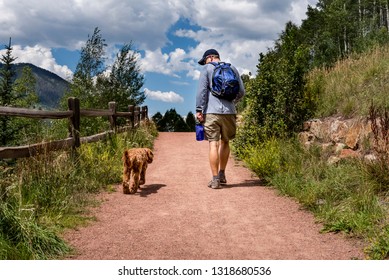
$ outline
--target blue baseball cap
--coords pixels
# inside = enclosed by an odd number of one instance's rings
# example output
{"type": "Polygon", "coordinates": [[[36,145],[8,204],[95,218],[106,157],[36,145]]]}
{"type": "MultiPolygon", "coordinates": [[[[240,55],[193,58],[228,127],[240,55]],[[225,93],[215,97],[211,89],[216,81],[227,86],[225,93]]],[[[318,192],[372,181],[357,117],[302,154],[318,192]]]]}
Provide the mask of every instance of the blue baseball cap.
{"type": "Polygon", "coordinates": [[[206,51],[203,55],[202,59],[197,62],[201,65],[205,65],[206,58],[211,55],[215,55],[219,56],[219,53],[214,49],[210,49],[206,51]]]}

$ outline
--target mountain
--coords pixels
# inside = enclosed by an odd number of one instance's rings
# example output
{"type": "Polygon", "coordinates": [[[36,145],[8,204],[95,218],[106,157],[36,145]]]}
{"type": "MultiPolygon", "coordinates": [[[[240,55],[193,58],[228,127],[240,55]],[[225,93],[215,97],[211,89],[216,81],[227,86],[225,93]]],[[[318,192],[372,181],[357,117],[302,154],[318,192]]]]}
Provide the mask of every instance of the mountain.
{"type": "MultiPolygon", "coordinates": [[[[17,63],[12,65],[17,73],[16,78],[18,78],[21,74],[23,68],[27,66],[31,68],[32,72],[36,79],[36,92],[39,98],[39,102],[43,107],[52,108],[57,108],[60,100],[67,90],[69,90],[70,84],[69,82],[57,75],[49,71],[29,63],[17,63]]],[[[2,65],[0,62],[0,68],[2,65]]]]}

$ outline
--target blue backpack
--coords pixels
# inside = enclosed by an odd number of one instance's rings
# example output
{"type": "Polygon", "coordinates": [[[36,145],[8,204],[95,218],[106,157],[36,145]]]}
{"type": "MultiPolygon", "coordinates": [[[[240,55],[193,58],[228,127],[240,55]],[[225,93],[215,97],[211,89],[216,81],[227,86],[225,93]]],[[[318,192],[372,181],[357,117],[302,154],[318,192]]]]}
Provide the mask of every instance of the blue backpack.
{"type": "Polygon", "coordinates": [[[239,92],[239,81],[235,73],[231,67],[231,64],[222,62],[217,63],[215,62],[211,62],[215,67],[212,77],[212,82],[211,91],[213,95],[219,98],[224,99],[231,101],[235,99],[239,92]]]}

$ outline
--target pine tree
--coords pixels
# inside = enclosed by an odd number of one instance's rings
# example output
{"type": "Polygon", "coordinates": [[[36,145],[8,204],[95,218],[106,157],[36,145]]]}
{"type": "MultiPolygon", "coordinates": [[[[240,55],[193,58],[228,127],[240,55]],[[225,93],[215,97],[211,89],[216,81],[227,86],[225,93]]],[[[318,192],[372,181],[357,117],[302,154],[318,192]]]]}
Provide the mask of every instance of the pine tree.
{"type": "Polygon", "coordinates": [[[158,131],[164,131],[163,128],[162,119],[163,121],[163,115],[159,112],[158,112],[152,116],[152,120],[155,124],[157,128],[158,131]]]}
{"type": "MultiPolygon", "coordinates": [[[[0,71],[0,106],[11,106],[14,100],[13,91],[13,82],[16,72],[12,69],[12,65],[16,58],[12,56],[11,37],[8,44],[10,45],[5,45],[6,50],[6,54],[2,56],[1,61],[3,65],[0,71]]],[[[3,147],[9,142],[13,140],[14,138],[13,130],[11,126],[11,121],[10,117],[6,116],[0,116],[0,143],[3,147]]]]}
{"type": "Polygon", "coordinates": [[[159,112],[155,114],[152,118],[152,119],[156,124],[158,131],[167,132],[187,132],[191,131],[189,127],[182,117],[177,113],[175,109],[170,109],[166,111],[166,113],[162,116],[159,112]]]}
{"type": "Polygon", "coordinates": [[[6,53],[4,56],[3,54],[1,59],[0,59],[3,64],[3,66],[0,71],[0,78],[1,76],[0,85],[0,105],[3,106],[7,106],[11,105],[14,99],[12,95],[13,82],[15,75],[16,77],[16,73],[13,69],[12,66],[13,62],[18,58],[13,57],[12,54],[11,38],[10,38],[9,42],[9,46],[5,45],[6,53]]]}
{"type": "Polygon", "coordinates": [[[194,114],[190,111],[187,115],[185,121],[190,131],[194,132],[195,130],[196,121],[195,118],[194,114]]]}
{"type": "MultiPolygon", "coordinates": [[[[13,63],[17,58],[12,56],[11,38],[9,44],[6,48],[6,54],[0,59],[3,64],[3,66],[0,72],[0,106],[30,107],[38,103],[38,97],[35,91],[36,80],[32,73],[31,69],[28,66],[23,68],[20,77],[16,79],[16,73],[13,67],[13,63]]],[[[31,136],[31,132],[34,131],[36,135],[40,135],[41,128],[38,120],[33,120],[25,118],[16,118],[5,116],[0,116],[0,145],[5,146],[11,144],[20,144],[28,140],[31,136]]]]}

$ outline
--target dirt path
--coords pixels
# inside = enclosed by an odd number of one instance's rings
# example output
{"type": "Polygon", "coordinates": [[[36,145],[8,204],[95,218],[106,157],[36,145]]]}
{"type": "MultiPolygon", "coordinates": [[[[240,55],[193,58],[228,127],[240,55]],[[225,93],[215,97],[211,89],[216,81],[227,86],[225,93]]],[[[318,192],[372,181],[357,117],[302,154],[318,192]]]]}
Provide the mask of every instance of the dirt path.
{"type": "Polygon", "coordinates": [[[279,260],[287,259],[296,260],[303,259],[308,260],[364,258],[362,248],[355,243],[339,234],[320,234],[321,225],[317,224],[311,214],[303,210],[292,199],[278,196],[275,190],[261,186],[260,181],[247,169],[239,165],[231,158],[226,172],[228,184],[225,188],[217,190],[210,189],[206,186],[210,178],[210,170],[208,162],[208,145],[206,141],[196,143],[194,133],[161,133],[154,144],[154,162],[149,166],[145,185],[134,195],[123,195],[119,185],[116,192],[101,194],[104,204],[95,211],[97,221],[88,226],[67,233],[65,239],[76,248],[77,252],[71,259],[96,259],[100,260],[117,259],[139,260],[162,259],[256,259],[279,260]]]}

